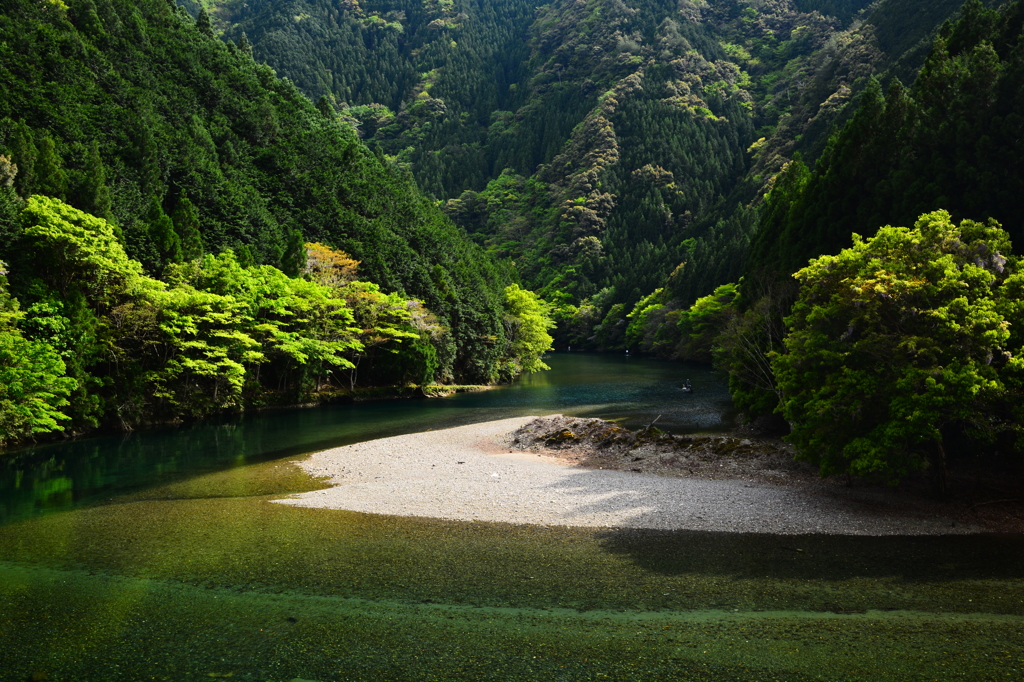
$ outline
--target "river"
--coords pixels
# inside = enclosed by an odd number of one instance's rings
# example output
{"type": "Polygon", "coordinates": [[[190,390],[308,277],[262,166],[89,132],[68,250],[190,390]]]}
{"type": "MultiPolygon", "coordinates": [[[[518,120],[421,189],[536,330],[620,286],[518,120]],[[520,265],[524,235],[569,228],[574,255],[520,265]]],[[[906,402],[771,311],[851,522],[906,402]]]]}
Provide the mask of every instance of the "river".
{"type": "Polygon", "coordinates": [[[700,366],[608,355],[556,354],[549,358],[552,370],[497,389],[439,400],[399,401],[263,412],[234,419],[18,450],[0,462],[0,680],[323,680],[819,680],[1021,679],[1024,675],[1024,544],[1019,537],[997,535],[888,538],[603,530],[413,519],[268,504],[268,500],[321,486],[288,462],[303,453],[371,438],[528,414],[562,413],[619,419],[630,427],[657,421],[674,432],[725,429],[733,420],[722,378],[700,366]],[[697,390],[685,395],[677,387],[689,377],[697,390]]]}

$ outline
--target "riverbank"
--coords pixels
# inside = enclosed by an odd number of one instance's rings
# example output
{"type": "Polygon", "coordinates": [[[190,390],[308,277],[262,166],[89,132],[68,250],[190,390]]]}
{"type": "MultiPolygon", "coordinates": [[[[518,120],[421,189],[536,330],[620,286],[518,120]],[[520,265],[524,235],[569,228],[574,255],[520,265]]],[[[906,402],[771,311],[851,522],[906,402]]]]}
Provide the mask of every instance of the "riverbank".
{"type": "MultiPolygon", "coordinates": [[[[643,465],[665,443],[644,442],[622,466],[605,468],[600,457],[588,458],[583,452],[587,443],[567,437],[554,441],[545,434],[565,428],[561,423],[535,421],[535,417],[523,417],[375,440],[319,452],[297,464],[312,476],[326,478],[333,487],[296,495],[278,502],[297,506],[339,509],[376,514],[538,525],[786,534],[885,535],[938,535],[982,532],[991,528],[964,518],[957,508],[909,491],[873,486],[850,486],[838,481],[824,481],[791,468],[779,481],[770,480],[774,462],[791,462],[791,455],[779,451],[765,457],[751,457],[753,440],[730,442],[710,440],[701,444],[709,458],[704,468],[689,466],[681,459],[644,472],[643,465]],[[522,429],[532,427],[542,439],[529,440],[522,429]],[[750,467],[752,460],[768,466],[750,467]]],[[[562,418],[579,427],[597,420],[562,418]]]]}
{"type": "Polygon", "coordinates": [[[336,404],[379,403],[394,401],[439,399],[452,397],[458,394],[483,392],[498,388],[498,384],[469,384],[463,385],[428,384],[424,385],[374,386],[326,391],[310,394],[298,401],[291,399],[276,401],[270,396],[237,409],[226,410],[221,413],[193,419],[178,417],[162,420],[152,420],[131,426],[110,424],[103,426],[75,431],[71,430],[38,435],[0,447],[0,458],[14,456],[33,447],[80,441],[90,438],[125,435],[129,433],[149,430],[153,431],[169,427],[185,427],[196,424],[217,422],[254,413],[282,412],[299,409],[310,409],[336,404]]]}

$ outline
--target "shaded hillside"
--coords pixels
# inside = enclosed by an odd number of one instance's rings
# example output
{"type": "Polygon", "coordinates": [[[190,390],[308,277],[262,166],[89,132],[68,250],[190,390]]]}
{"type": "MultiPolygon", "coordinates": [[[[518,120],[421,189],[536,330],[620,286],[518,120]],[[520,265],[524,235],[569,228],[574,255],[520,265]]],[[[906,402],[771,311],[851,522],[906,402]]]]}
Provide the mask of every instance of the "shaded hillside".
{"type": "MultiPolygon", "coordinates": [[[[840,127],[848,121],[856,107],[847,106],[858,98],[873,75],[886,84],[895,78],[907,83],[912,82],[931,49],[935,35],[944,22],[957,15],[965,0],[876,0],[870,3],[858,2],[848,3],[842,15],[854,17],[847,27],[830,37],[828,41],[784,81],[788,107],[775,128],[768,130],[764,142],[757,147],[752,170],[752,180],[766,189],[774,175],[798,152],[806,162],[813,165],[823,150],[834,127],[840,127]],[[855,7],[862,9],[856,15],[852,11],[855,7]]],[[[989,7],[1000,4],[999,0],[986,0],[989,7]]]]}
{"type": "MultiPolygon", "coordinates": [[[[806,58],[840,23],[789,3],[768,3],[760,12],[733,0],[710,3],[653,2],[631,7],[617,1],[559,2],[539,7],[527,2],[481,2],[423,3],[404,0],[369,0],[339,4],[316,0],[291,2],[216,3],[214,14],[226,37],[253,44],[254,54],[275,68],[356,125],[365,141],[400,166],[408,165],[421,188],[439,198],[457,199],[446,211],[494,253],[514,258],[526,280],[552,297],[578,301],[604,290],[609,303],[634,300],[658,284],[684,260],[696,262],[682,277],[695,292],[702,292],[704,279],[735,276],[752,221],[749,216],[729,217],[750,191],[736,188],[747,169],[747,148],[756,138],[753,128],[777,113],[770,71],[806,58]],[[748,73],[739,65],[749,54],[736,36],[759,40],[748,73]]],[[[851,3],[831,3],[849,14],[851,3]]]]}
{"type": "MultiPolygon", "coordinates": [[[[482,188],[491,176],[501,152],[484,143],[496,112],[515,111],[525,99],[516,86],[525,79],[529,50],[526,37],[536,6],[528,0],[487,0],[483,2],[423,2],[419,0],[367,0],[338,3],[324,0],[259,0],[241,5],[221,5],[213,15],[222,17],[226,38],[251,43],[257,61],[265,61],[316,101],[323,96],[358,126],[366,141],[412,165],[421,188],[437,196],[451,196],[468,187],[482,188]]],[[[539,159],[528,165],[531,171],[539,159]]]]}
{"type": "Polygon", "coordinates": [[[1024,225],[1020,218],[1024,209],[1024,169],[1021,165],[1021,94],[1024,90],[1024,68],[1019,49],[1023,16],[1019,3],[1014,3],[1003,13],[985,9],[980,2],[969,2],[961,22],[943,27],[917,79],[909,89],[896,80],[885,93],[876,80],[865,92],[851,121],[829,144],[812,173],[799,161],[789,166],[770,197],[764,222],[752,252],[751,271],[767,270],[783,276],[804,265],[810,257],[836,252],[848,245],[852,232],[868,236],[884,224],[911,225],[919,214],[940,208],[950,211],[956,220],[994,218],[1002,223],[1016,243],[1024,237],[1024,225]]]}

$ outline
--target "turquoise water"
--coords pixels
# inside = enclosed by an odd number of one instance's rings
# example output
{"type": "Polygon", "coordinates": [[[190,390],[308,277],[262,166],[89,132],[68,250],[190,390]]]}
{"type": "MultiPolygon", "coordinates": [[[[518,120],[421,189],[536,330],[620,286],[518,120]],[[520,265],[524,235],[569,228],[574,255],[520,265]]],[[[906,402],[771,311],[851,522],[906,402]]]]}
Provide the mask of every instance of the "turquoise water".
{"type": "Polygon", "coordinates": [[[574,680],[1020,680],[1024,676],[1024,544],[1018,536],[886,538],[578,529],[415,519],[271,505],[269,499],[322,486],[287,463],[301,452],[373,437],[518,415],[556,412],[613,417],[641,426],[661,414],[658,424],[677,430],[719,429],[731,419],[722,381],[703,369],[646,360],[576,354],[551,357],[552,372],[507,388],[433,401],[405,401],[259,413],[242,419],[20,451],[5,461],[0,483],[5,521],[0,527],[0,680],[574,680]],[[686,377],[698,388],[693,395],[676,391],[686,377]]]}
{"type": "Polygon", "coordinates": [[[548,357],[552,370],[522,378],[512,385],[481,392],[459,394],[446,399],[402,400],[265,411],[237,418],[176,428],[163,428],[24,449],[0,457],[0,523],[39,513],[97,501],[113,494],[200,473],[296,455],[369,439],[518,416],[557,413],[620,419],[625,426],[642,426],[659,417],[657,426],[677,432],[718,429],[729,426],[731,404],[723,378],[704,366],[612,355],[564,353],[548,357]],[[689,377],[696,390],[690,395],[677,389],[689,377]]]}

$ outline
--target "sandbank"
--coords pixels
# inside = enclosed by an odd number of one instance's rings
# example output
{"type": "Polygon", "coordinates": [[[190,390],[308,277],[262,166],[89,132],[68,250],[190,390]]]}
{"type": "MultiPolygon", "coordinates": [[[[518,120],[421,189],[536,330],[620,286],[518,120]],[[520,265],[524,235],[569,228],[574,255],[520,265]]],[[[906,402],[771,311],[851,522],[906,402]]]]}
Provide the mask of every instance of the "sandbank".
{"type": "Polygon", "coordinates": [[[318,452],[296,463],[311,476],[328,478],[331,488],[293,495],[276,503],[378,514],[519,524],[781,534],[928,535],[973,533],[984,530],[943,516],[939,507],[906,504],[895,491],[828,488],[812,485],[778,485],[752,480],[718,480],[579,468],[558,458],[530,452],[513,452],[508,446],[509,434],[536,417],[521,417],[374,440],[318,452]]]}

